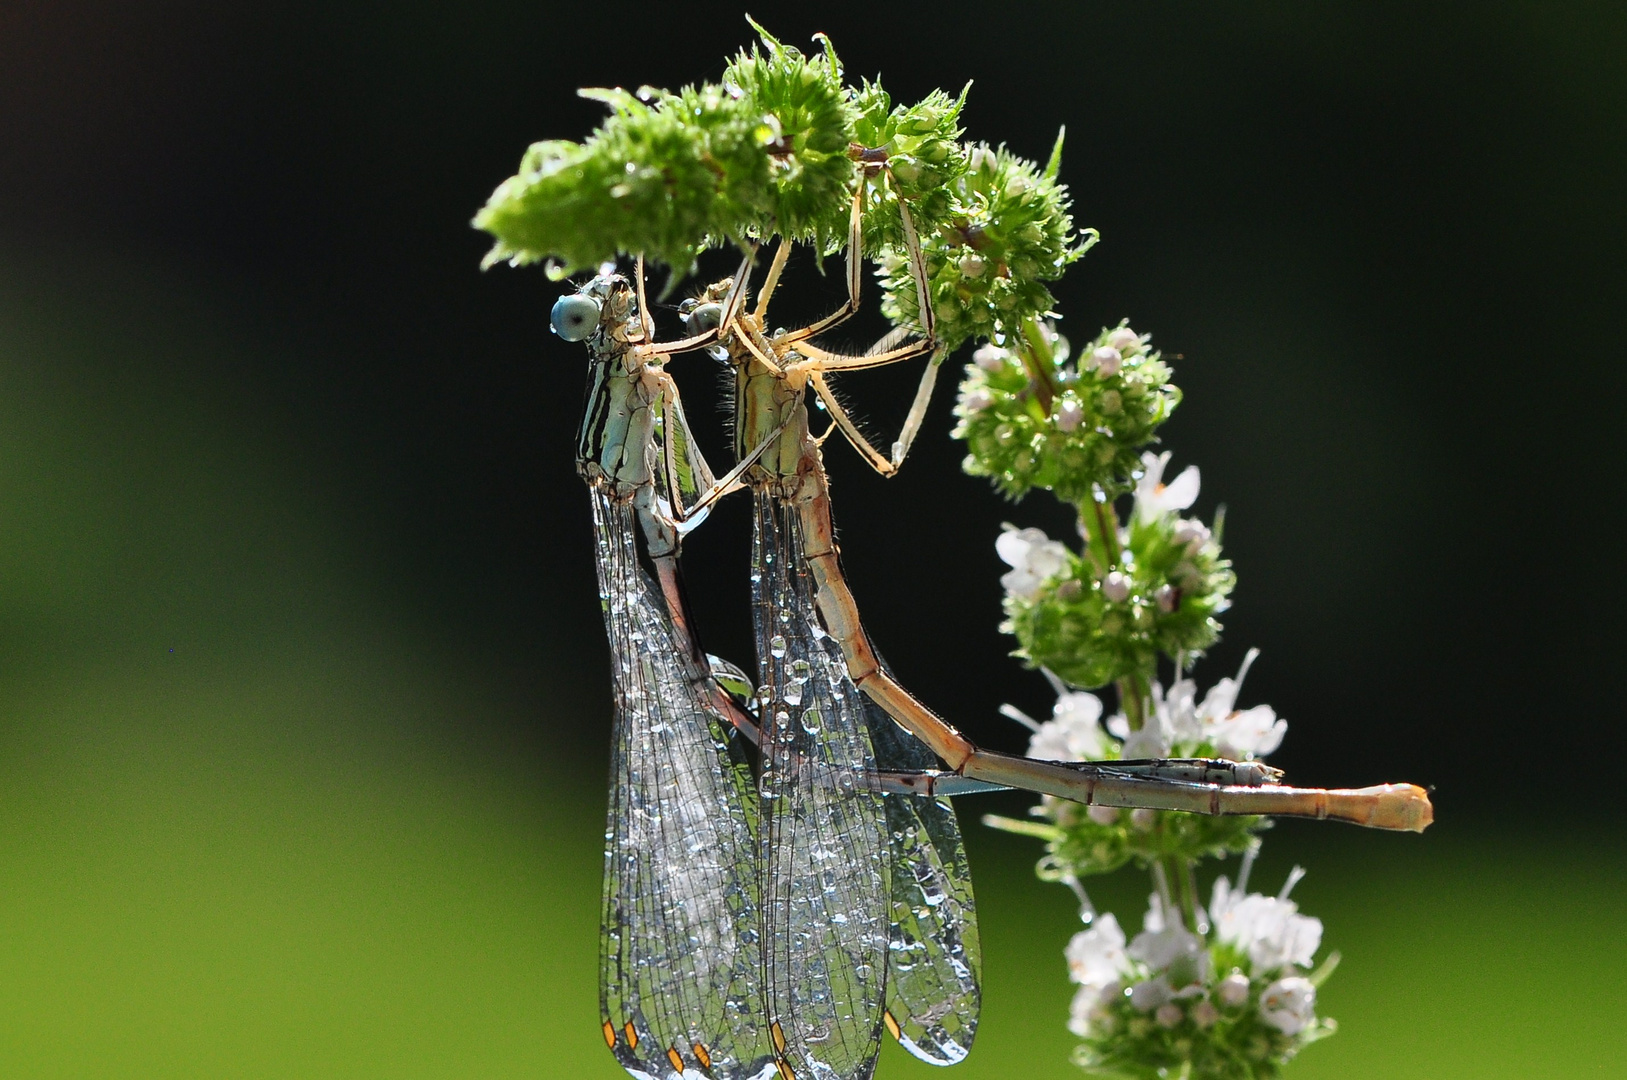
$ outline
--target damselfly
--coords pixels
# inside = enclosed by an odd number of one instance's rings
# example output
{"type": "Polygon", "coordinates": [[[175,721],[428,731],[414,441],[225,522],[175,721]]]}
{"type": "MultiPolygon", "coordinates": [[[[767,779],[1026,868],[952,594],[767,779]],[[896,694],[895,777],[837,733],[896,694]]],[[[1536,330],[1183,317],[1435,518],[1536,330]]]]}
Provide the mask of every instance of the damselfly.
{"type": "Polygon", "coordinates": [[[578,448],[578,469],[591,490],[600,594],[612,659],[614,727],[601,928],[601,1009],[604,1039],[621,1064],[635,1076],[689,1075],[693,1069],[732,1080],[769,1075],[775,1070],[760,1012],[759,894],[753,864],[755,793],[731,760],[719,691],[684,629],[673,626],[663,596],[640,562],[638,530],[647,532],[647,550],[675,543],[679,518],[704,508],[733,482],[712,480],[698,454],[685,454],[687,430],[675,388],[660,364],[667,354],[709,343],[716,332],[665,345],[654,344],[651,323],[624,277],[604,272],[555,306],[552,324],[561,337],[587,343],[591,367],[578,448]],[[693,507],[663,499],[655,481],[659,470],[668,492],[698,491],[693,507]]]}
{"type": "MultiPolygon", "coordinates": [[[[754,310],[725,329],[724,338],[737,370],[737,441],[750,441],[767,428],[783,427],[785,433],[746,474],[755,491],[774,490],[786,514],[794,514],[822,626],[841,647],[850,679],[958,775],[1094,804],[1221,814],[1258,814],[1342,820],[1370,827],[1418,831],[1430,824],[1432,812],[1426,791],[1412,784],[1388,784],[1359,789],[1305,789],[1262,783],[1275,777],[1258,774],[1246,783],[1208,783],[1179,780],[1180,763],[1081,763],[1041,761],[980,749],[905,690],[882,664],[860,623],[857,607],[841,571],[830,515],[828,489],[819,449],[824,437],[813,438],[806,422],[804,387],[812,387],[840,430],[872,466],[887,475],[895,471],[909,445],[920,409],[915,407],[891,455],[882,454],[859,433],[822,376],[827,372],[877,366],[899,350],[847,358],[817,351],[800,342],[782,351],[763,331],[763,312],[770,294],[767,285],[754,310]]],[[[930,370],[917,397],[918,407],[929,387],[930,370]]],[[[1208,763],[1190,763],[1206,772],[1208,763]]]]}
{"type": "Polygon", "coordinates": [[[825,374],[880,366],[932,352],[932,311],[907,206],[900,204],[910,265],[924,322],[922,338],[898,347],[890,336],[865,355],[845,356],[819,349],[807,339],[856,311],[859,286],[857,204],[848,252],[848,302],[834,315],[802,330],[773,335],[766,333],[766,310],[789,255],[791,245],[781,242],[752,310],[741,304],[738,282],[729,280],[712,287],[713,297],[727,297],[740,314],[724,322],[721,343],[736,372],[735,440],[737,453],[761,454],[745,475],[761,506],[771,493],[787,523],[793,518],[821,629],[840,646],[849,679],[899,724],[923,742],[955,775],[1091,804],[1221,814],[1276,815],[1342,820],[1374,828],[1420,831],[1433,819],[1427,792],[1413,784],[1389,784],[1351,790],[1278,786],[1276,771],[1249,763],[1195,761],[1086,763],[1033,760],[979,748],[903,688],[881,662],[862,627],[856,604],[840,568],[820,447],[830,432],[814,438],[809,427],[804,393],[810,386],[845,437],[877,472],[891,476],[907,453],[930,396],[938,355],[929,362],[909,414],[888,455],[866,440],[830,389],[825,374]]]}
{"type": "MultiPolygon", "coordinates": [[[[839,1078],[867,1077],[874,1064],[883,1024],[912,1054],[940,1065],[963,1060],[973,1040],[980,1006],[980,952],[967,859],[953,809],[932,795],[880,794],[878,762],[931,777],[932,754],[882,714],[872,723],[869,705],[848,676],[842,652],[821,625],[789,489],[776,482],[794,469],[807,435],[805,414],[780,402],[770,417],[747,400],[758,395],[801,398],[784,380],[753,381],[744,370],[752,356],[735,335],[729,354],[737,369],[737,453],[748,438],[781,458],[770,465],[761,458],[747,470],[754,491],[753,606],[758,655],[762,818],[759,863],[763,896],[764,991],[768,1019],[782,1075],[839,1078]]],[[[847,265],[848,303],[837,313],[798,331],[755,340],[777,356],[828,328],[857,310],[859,194],[855,194],[847,265]]],[[[930,332],[920,340],[882,349],[871,364],[896,362],[934,352],[930,332]]],[[[789,247],[780,247],[754,318],[758,326],[785,264],[789,247]]],[[[739,324],[734,311],[712,315],[727,329],[739,324]]],[[[899,203],[906,233],[914,240],[907,209],[899,203]]],[[[735,280],[725,292],[737,301],[742,290],[735,280]]]]}

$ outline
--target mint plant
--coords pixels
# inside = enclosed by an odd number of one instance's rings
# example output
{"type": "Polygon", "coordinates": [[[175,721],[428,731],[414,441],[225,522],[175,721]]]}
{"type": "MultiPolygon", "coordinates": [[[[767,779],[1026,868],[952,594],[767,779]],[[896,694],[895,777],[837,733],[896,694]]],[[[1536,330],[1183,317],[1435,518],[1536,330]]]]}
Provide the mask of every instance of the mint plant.
{"type": "MultiPolygon", "coordinates": [[[[1004,325],[975,350],[961,385],[954,435],[967,443],[964,471],[984,477],[1013,501],[1041,488],[1070,506],[1077,521],[1078,547],[1011,525],[995,542],[1005,564],[1005,630],[1017,639],[1016,655],[1050,677],[1059,694],[1052,717],[1040,724],[1007,705],[1005,712],[1031,728],[1030,757],[1082,761],[1211,757],[1260,761],[1280,745],[1287,726],[1269,706],[1237,707],[1253,651],[1235,678],[1222,678],[1200,696],[1188,669],[1218,638],[1236,576],[1221,550],[1221,524],[1186,516],[1200,492],[1200,471],[1191,465],[1170,477],[1171,453],[1149,450],[1182,396],[1150,338],[1125,325],[1103,330],[1077,354],[1042,313],[1028,313],[1022,321],[1004,325]],[[1118,707],[1112,716],[1094,691],[1110,688],[1118,707]]],[[[1182,1076],[1244,1080],[1272,1076],[1305,1045],[1334,1032],[1334,1023],[1315,1014],[1316,987],[1332,972],[1336,958],[1309,972],[1323,929],[1286,898],[1298,872],[1275,899],[1245,892],[1249,870],[1269,820],[1089,806],[1044,796],[1029,821],[989,816],[988,825],[1046,841],[1039,876],[1076,888],[1088,926],[1067,947],[1070,975],[1077,984],[1069,1028],[1082,1038],[1076,1060],[1099,1075],[1154,1078],[1182,1076]],[[1080,882],[1129,864],[1150,872],[1154,891],[1139,934],[1127,941],[1115,915],[1095,913],[1080,882]],[[1218,877],[1207,907],[1199,891],[1199,864],[1237,853],[1246,859],[1236,887],[1218,877]]]]}

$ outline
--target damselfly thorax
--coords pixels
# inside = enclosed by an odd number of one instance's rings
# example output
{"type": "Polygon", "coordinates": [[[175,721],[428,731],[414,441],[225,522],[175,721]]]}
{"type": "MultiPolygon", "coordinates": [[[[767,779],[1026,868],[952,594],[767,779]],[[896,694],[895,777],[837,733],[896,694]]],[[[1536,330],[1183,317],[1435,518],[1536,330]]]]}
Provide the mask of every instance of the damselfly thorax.
{"type": "Polygon", "coordinates": [[[609,487],[615,495],[626,497],[653,484],[654,455],[663,394],[658,366],[649,362],[638,347],[645,340],[631,285],[621,275],[600,275],[577,294],[597,301],[601,308],[598,325],[586,340],[590,363],[577,449],[577,470],[588,482],[609,487]]]}

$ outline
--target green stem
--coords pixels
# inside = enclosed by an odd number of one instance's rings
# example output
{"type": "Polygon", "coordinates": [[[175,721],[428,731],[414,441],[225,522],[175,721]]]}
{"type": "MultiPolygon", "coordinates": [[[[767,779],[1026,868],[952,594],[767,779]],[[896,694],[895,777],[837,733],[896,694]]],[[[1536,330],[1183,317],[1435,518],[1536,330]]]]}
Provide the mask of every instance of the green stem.
{"type": "Polygon", "coordinates": [[[1195,880],[1191,859],[1173,855],[1164,857],[1162,861],[1172,898],[1178,908],[1185,928],[1194,934],[1198,932],[1195,891],[1195,880]]]}
{"type": "Polygon", "coordinates": [[[1141,679],[1133,676],[1126,676],[1116,681],[1121,706],[1131,730],[1138,731],[1144,726],[1146,719],[1146,709],[1147,693],[1141,679]]]}
{"type": "Polygon", "coordinates": [[[1117,567],[1122,554],[1118,541],[1118,521],[1116,512],[1110,502],[1092,500],[1079,508],[1079,524],[1086,541],[1085,553],[1098,579],[1105,577],[1107,573],[1117,567]]]}
{"type": "Polygon", "coordinates": [[[1203,911],[1197,888],[1196,869],[1196,859],[1185,858],[1186,891],[1191,903],[1189,914],[1189,929],[1201,935],[1207,932],[1207,917],[1203,911]]]}
{"type": "Polygon", "coordinates": [[[1049,416],[1058,387],[1053,351],[1039,319],[1035,318],[1024,322],[1020,335],[1016,336],[1012,343],[1013,350],[1022,362],[1044,416],[1049,416]]]}

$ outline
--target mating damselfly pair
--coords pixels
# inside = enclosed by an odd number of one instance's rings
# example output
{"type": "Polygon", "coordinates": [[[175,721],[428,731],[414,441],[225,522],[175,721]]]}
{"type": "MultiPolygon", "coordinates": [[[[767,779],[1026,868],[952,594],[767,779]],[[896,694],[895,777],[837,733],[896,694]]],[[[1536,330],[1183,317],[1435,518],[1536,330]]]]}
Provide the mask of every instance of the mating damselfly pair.
{"type": "Polygon", "coordinates": [[[768,335],[764,316],[791,247],[780,244],[754,306],[748,306],[749,255],[735,275],[687,306],[692,337],[657,343],[641,283],[605,271],[555,305],[555,330],[589,348],[590,382],[579,442],[579,467],[593,495],[602,599],[614,666],[616,716],[603,914],[603,1026],[607,1044],[634,1074],[665,1075],[858,1077],[870,1074],[883,1027],[924,1060],[951,1065],[970,1050],[979,1008],[979,941],[964,849],[947,794],[1009,785],[1109,806],[1340,818],[1380,827],[1418,827],[1427,802],[1404,784],[1355,792],[1289,789],[1258,764],[1203,761],[1081,763],[1036,761],[978,749],[899,687],[874,655],[839,567],[821,453],[804,400],[811,388],[865,459],[886,472],[897,468],[920,419],[937,361],[929,318],[918,339],[849,357],[810,342],[858,306],[858,201],[848,253],[850,300],[836,315],[796,331],[768,335]],[[752,583],[758,690],[747,700],[729,694],[723,666],[700,650],[678,572],[678,544],[716,499],[743,484],[754,496],[752,583]],[[735,374],[735,468],[719,481],[699,455],[664,360],[703,348],[730,362],[735,374]],[[830,391],[825,374],[931,356],[916,406],[891,456],[865,442],[830,391]]]}
{"type": "MultiPolygon", "coordinates": [[[[948,1066],[967,1056],[978,1024],[980,947],[964,845],[948,796],[1011,786],[1090,805],[1206,813],[1334,818],[1386,829],[1422,829],[1432,814],[1424,791],[1409,784],[1340,791],[1291,788],[1260,763],[1202,759],[1095,762],[1035,760],[978,748],[896,682],[867,636],[839,562],[821,446],[836,430],[883,476],[897,472],[925,415],[946,346],[1038,326],[1051,301],[1042,284],[1078,256],[1052,162],[994,191],[975,187],[998,154],[959,143],[959,101],[941,94],[895,109],[876,83],[847,87],[832,48],[808,58],[762,34],[766,50],[740,54],[717,86],[589,92],[614,113],[588,143],[537,143],[476,221],[499,238],[489,259],[563,258],[581,268],[625,252],[638,256],[630,279],[608,265],[554,306],[554,331],[587,349],[590,373],[576,456],[592,497],[601,599],[612,658],[615,721],[603,899],[601,1033],[620,1063],[636,1076],[858,1080],[872,1073],[883,1029],[923,1060],[948,1066]],[[751,586],[756,655],[754,678],[704,652],[683,590],[679,548],[717,499],[743,487],[754,501],[751,586]],[[700,454],[666,361],[696,351],[726,362],[733,376],[735,466],[718,478],[700,454]],[[831,388],[829,376],[924,359],[924,372],[899,436],[885,452],[867,440],[831,388]],[[846,299],[833,314],[797,329],[769,331],[768,312],[796,240],[825,253],[845,247],[846,299]],[[685,336],[660,341],[644,290],[643,252],[680,270],[722,240],[745,251],[737,271],[684,302],[685,336]],[[865,353],[841,354],[819,340],[858,310],[865,255],[884,262],[885,311],[898,327],[865,353]],[[934,271],[923,252],[923,237],[951,234],[961,255],[934,271]],[[810,390],[832,423],[816,435],[807,404],[810,390]],[[779,241],[754,287],[760,244],[779,241]]],[[[1040,393],[1032,406],[1048,417],[1053,401],[1040,393]]]]}

